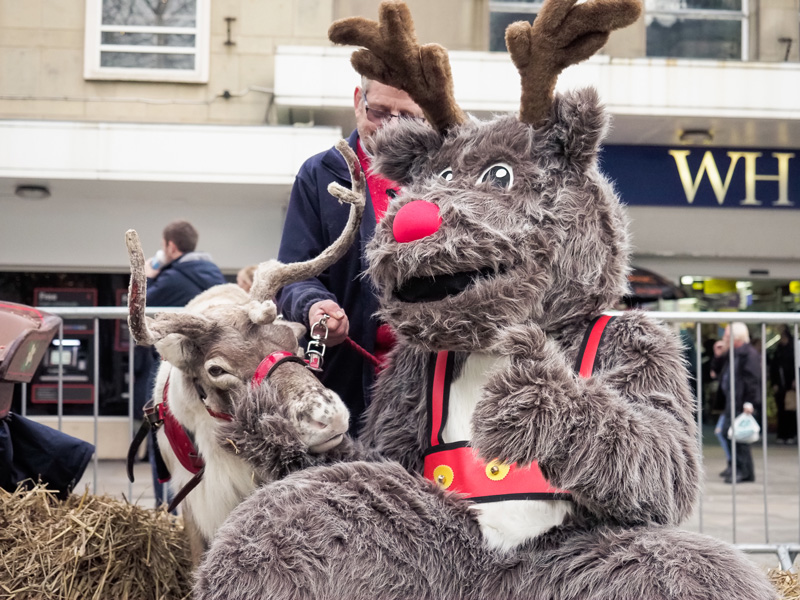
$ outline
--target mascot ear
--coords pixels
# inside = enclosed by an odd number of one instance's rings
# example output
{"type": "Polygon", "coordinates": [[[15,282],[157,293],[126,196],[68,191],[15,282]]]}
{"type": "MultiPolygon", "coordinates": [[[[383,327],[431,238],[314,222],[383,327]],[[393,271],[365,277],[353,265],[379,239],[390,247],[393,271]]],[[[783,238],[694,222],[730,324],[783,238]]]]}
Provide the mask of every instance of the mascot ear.
{"type": "Polygon", "coordinates": [[[426,124],[408,119],[401,119],[399,123],[379,129],[367,144],[368,149],[376,155],[371,167],[383,176],[403,186],[408,185],[422,170],[429,157],[441,148],[443,141],[443,136],[426,124]]]}
{"type": "Polygon", "coordinates": [[[556,148],[556,154],[562,155],[568,165],[584,170],[594,163],[600,143],[606,136],[609,126],[609,118],[594,88],[586,88],[555,96],[547,136],[556,148]]]}

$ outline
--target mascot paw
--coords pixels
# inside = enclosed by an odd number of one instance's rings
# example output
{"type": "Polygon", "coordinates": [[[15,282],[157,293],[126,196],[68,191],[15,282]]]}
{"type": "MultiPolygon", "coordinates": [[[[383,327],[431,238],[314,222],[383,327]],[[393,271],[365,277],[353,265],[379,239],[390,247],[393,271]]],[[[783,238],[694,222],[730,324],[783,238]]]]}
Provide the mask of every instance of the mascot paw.
{"type": "Polygon", "coordinates": [[[547,337],[543,330],[537,324],[529,323],[508,327],[501,332],[497,343],[493,350],[499,354],[521,359],[541,360],[546,355],[547,337]]]}
{"type": "MultiPolygon", "coordinates": [[[[513,355],[508,366],[494,373],[484,389],[483,395],[476,407],[472,421],[473,443],[482,458],[527,464],[535,460],[542,461],[562,447],[580,395],[571,372],[560,353],[547,341],[541,344],[542,357],[520,354],[513,355]]],[[[521,350],[532,349],[518,337],[514,347],[521,350]]],[[[542,340],[536,337],[534,344],[542,340]]]]}
{"type": "Polygon", "coordinates": [[[249,388],[234,398],[233,420],[220,425],[217,430],[217,436],[221,446],[227,450],[248,460],[251,454],[258,454],[264,446],[301,448],[303,444],[300,436],[286,409],[274,387],[269,385],[261,385],[255,388],[249,388]]]}

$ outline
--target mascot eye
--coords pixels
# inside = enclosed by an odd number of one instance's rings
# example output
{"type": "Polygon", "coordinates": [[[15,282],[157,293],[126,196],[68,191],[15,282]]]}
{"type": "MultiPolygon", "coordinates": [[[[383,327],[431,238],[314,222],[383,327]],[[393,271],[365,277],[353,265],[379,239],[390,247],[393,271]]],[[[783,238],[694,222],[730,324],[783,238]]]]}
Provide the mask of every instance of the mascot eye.
{"type": "Polygon", "coordinates": [[[221,367],[216,365],[212,365],[208,370],[208,374],[213,377],[218,377],[222,375],[228,373],[221,367]]]}
{"type": "Polygon", "coordinates": [[[511,167],[505,163],[496,163],[486,169],[478,179],[478,183],[489,182],[494,186],[506,189],[510,188],[513,182],[513,172],[511,167]]]}
{"type": "Polygon", "coordinates": [[[453,178],[453,172],[451,168],[447,168],[440,173],[439,176],[447,181],[451,181],[453,178]]]}

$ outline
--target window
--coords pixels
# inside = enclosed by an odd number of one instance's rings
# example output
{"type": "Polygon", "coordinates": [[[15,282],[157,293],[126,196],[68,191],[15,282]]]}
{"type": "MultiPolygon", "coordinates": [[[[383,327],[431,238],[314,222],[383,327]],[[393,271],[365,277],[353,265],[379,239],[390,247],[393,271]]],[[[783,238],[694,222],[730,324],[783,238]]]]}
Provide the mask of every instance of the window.
{"type": "Polygon", "coordinates": [[[489,5],[490,11],[490,31],[489,50],[499,52],[507,51],[505,43],[505,30],[512,23],[519,21],[527,21],[532,23],[542,4],[542,0],[511,0],[507,1],[490,1],[489,5]]]}
{"type": "Polygon", "coordinates": [[[707,59],[726,60],[746,60],[748,55],[747,15],[748,9],[747,0],[646,0],[647,56],[660,57],[707,59]]]}
{"type": "Polygon", "coordinates": [[[85,79],[192,82],[200,83],[208,81],[209,27],[209,0],[87,0],[85,56],[85,79]]]}

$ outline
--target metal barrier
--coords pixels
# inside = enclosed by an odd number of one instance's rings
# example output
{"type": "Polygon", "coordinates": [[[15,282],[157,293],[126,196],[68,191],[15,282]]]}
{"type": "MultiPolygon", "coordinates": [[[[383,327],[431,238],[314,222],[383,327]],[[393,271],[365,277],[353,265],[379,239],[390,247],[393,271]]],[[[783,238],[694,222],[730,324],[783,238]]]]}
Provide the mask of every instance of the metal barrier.
{"type": "MultiPolygon", "coordinates": [[[[697,376],[697,414],[698,444],[702,456],[703,449],[703,415],[702,338],[700,324],[726,325],[732,322],[760,325],[761,339],[765,341],[767,324],[793,325],[793,337],[795,380],[800,369],[800,353],[798,349],[798,327],[800,323],[800,313],[728,312],[649,312],[651,316],[663,322],[689,324],[695,329],[695,361],[697,376]]],[[[783,569],[789,570],[800,551],[800,543],[791,542],[770,543],[769,478],[769,465],[767,441],[767,378],[766,343],[761,344],[762,387],[761,396],[763,471],[763,498],[764,544],[737,544],[737,485],[735,472],[731,482],[732,512],[731,528],[733,543],[747,553],[771,553],[777,555],[783,569]]],[[[82,318],[94,318],[94,381],[99,383],[99,319],[127,319],[126,307],[79,307],[74,308],[48,307],[47,311],[65,319],[82,318]]],[[[128,349],[128,418],[130,437],[134,436],[133,391],[134,380],[133,369],[133,343],[128,349]]],[[[62,430],[63,406],[63,367],[59,364],[57,412],[58,416],[58,429],[62,430]]],[[[98,433],[99,386],[95,385],[93,401],[94,443],[97,447],[98,433]]],[[[705,494],[701,494],[697,511],[700,533],[704,532],[704,506],[705,494]]],[[[93,493],[98,489],[98,457],[96,452],[93,463],[93,493]]],[[[150,316],[160,312],[177,312],[178,308],[147,307],[146,314],[150,316]]],[[[730,343],[729,360],[729,372],[734,373],[734,347],[730,343]]],[[[732,439],[732,463],[735,469],[737,443],[732,439]]],[[[27,389],[23,384],[23,415],[26,409],[27,389]]],[[[798,445],[798,486],[800,486],[800,445],[798,445]]],[[[731,377],[731,395],[735,395],[735,377],[731,377]]],[[[731,403],[731,423],[735,417],[735,403],[731,403]]],[[[795,414],[800,433],[800,409],[795,414]]],[[[128,498],[132,498],[132,484],[128,483],[128,498]]],[[[800,528],[800,499],[796,526],[800,528]]],[[[59,331],[59,340],[63,343],[63,324],[59,331]]],[[[795,541],[800,542],[800,529],[795,541]]]]}

